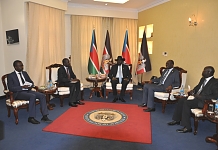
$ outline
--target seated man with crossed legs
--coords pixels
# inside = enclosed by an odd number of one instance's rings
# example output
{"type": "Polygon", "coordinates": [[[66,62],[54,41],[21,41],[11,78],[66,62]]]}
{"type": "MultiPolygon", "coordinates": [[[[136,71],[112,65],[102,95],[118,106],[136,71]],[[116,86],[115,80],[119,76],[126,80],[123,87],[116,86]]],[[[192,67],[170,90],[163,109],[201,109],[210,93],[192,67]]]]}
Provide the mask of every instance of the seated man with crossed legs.
{"type": "Polygon", "coordinates": [[[147,109],[143,109],[143,111],[148,112],[155,111],[154,104],[154,92],[168,92],[172,90],[172,88],[177,87],[179,87],[180,83],[179,75],[179,71],[177,69],[173,68],[174,64],[174,61],[172,60],[168,60],[166,63],[166,68],[163,72],[161,76],[161,77],[153,79],[147,84],[144,85],[143,90],[143,95],[142,104],[137,106],[141,107],[145,107],[148,106],[148,108],[147,109]],[[154,83],[153,82],[158,84],[152,84],[150,83],[154,83]]]}
{"type": "Polygon", "coordinates": [[[124,101],[123,97],[125,94],[126,89],[129,82],[132,76],[131,74],[128,66],[124,64],[123,63],[125,59],[123,58],[121,57],[123,56],[118,56],[117,59],[114,60],[117,61],[117,64],[113,65],[108,75],[108,76],[111,80],[112,87],[113,91],[114,99],[112,102],[115,102],[119,99],[123,102],[125,102],[125,99],[124,101]],[[117,90],[116,88],[118,83],[121,83],[122,85],[121,92],[119,97],[117,95],[117,90]]]}
{"type": "Polygon", "coordinates": [[[62,61],[63,65],[58,70],[58,82],[60,86],[65,86],[70,88],[69,105],[69,106],[73,107],[77,107],[77,103],[79,105],[83,105],[86,104],[80,101],[81,100],[80,82],[80,80],[76,78],[76,76],[73,71],[69,61],[69,59],[65,58],[62,61]]]}
{"type": "Polygon", "coordinates": [[[198,108],[203,108],[204,102],[206,100],[217,99],[218,97],[218,80],[213,77],[215,71],[213,67],[212,66],[209,66],[205,67],[202,73],[202,77],[203,76],[197,86],[192,90],[188,93],[193,93],[190,97],[186,97],[179,99],[178,103],[174,112],[173,117],[172,116],[173,121],[169,122],[168,125],[177,125],[181,124],[183,127],[182,129],[178,129],[177,132],[182,133],[192,132],[191,123],[190,116],[191,118],[191,109],[198,108]]]}

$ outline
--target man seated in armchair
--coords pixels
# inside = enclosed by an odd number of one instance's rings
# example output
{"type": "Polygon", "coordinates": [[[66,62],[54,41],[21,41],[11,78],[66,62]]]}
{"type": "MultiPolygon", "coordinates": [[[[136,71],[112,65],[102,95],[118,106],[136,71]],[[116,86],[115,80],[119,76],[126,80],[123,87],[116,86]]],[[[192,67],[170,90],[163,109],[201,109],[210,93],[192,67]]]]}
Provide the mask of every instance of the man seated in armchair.
{"type": "Polygon", "coordinates": [[[46,116],[48,115],[48,111],[46,102],[46,98],[44,94],[34,91],[31,90],[34,85],[33,81],[31,79],[25,70],[24,72],[23,69],[23,63],[19,60],[17,60],[13,62],[13,65],[15,69],[15,71],[9,74],[7,78],[7,83],[9,90],[13,92],[14,99],[23,99],[29,101],[29,115],[28,122],[34,124],[40,124],[40,122],[35,119],[36,113],[35,103],[36,99],[39,99],[41,112],[43,116],[41,120],[43,122],[53,122],[46,116]]]}
{"type": "Polygon", "coordinates": [[[203,108],[205,99],[206,100],[217,99],[218,97],[218,80],[213,77],[215,71],[213,67],[212,66],[209,66],[205,67],[202,73],[202,77],[203,76],[198,84],[193,90],[189,91],[190,95],[188,98],[186,97],[179,99],[177,106],[172,117],[173,121],[169,122],[168,125],[179,125],[179,124],[184,127],[181,129],[177,129],[177,132],[182,133],[192,132],[191,123],[191,119],[190,121],[191,115],[191,109],[198,108],[203,108]]]}
{"type": "Polygon", "coordinates": [[[116,102],[119,98],[122,102],[126,102],[123,97],[125,94],[126,89],[128,84],[129,83],[132,76],[131,74],[128,66],[122,63],[125,61],[125,58],[122,58],[122,56],[118,56],[117,59],[114,60],[117,61],[117,64],[113,65],[108,75],[108,76],[111,80],[112,87],[114,98],[112,102],[116,102]],[[121,93],[120,91],[120,95],[118,98],[117,93],[117,88],[116,88],[118,83],[122,84],[121,93]]]}
{"type": "Polygon", "coordinates": [[[169,92],[175,87],[179,87],[180,85],[179,72],[177,69],[173,68],[174,66],[174,61],[172,60],[168,60],[166,63],[166,68],[163,72],[161,76],[161,77],[150,80],[148,83],[144,84],[143,89],[143,95],[142,104],[138,105],[140,107],[147,107],[147,109],[143,109],[144,112],[148,112],[155,111],[154,102],[154,92],[169,92]],[[157,84],[152,84],[152,83],[156,83],[157,84]]]}
{"type": "Polygon", "coordinates": [[[63,65],[58,70],[58,82],[59,86],[65,86],[70,88],[69,105],[69,106],[73,107],[77,107],[77,105],[83,105],[86,104],[80,101],[81,100],[80,82],[80,80],[76,78],[76,76],[73,71],[71,65],[69,61],[69,59],[65,58],[62,61],[63,65]]]}

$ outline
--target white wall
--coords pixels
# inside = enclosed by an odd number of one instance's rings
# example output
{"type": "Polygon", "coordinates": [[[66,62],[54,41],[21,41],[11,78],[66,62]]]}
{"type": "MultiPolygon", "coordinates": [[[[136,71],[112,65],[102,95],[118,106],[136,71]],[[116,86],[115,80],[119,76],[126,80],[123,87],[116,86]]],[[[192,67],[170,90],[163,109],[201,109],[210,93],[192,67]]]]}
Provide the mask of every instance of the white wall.
{"type": "MultiPolygon", "coordinates": [[[[4,56],[3,42],[3,38],[5,38],[5,33],[3,33],[2,26],[2,21],[0,21],[0,65],[1,63],[0,68],[0,77],[5,73],[4,56]]],[[[0,20],[2,20],[2,7],[0,2],[0,20]]],[[[0,96],[3,95],[3,86],[0,86],[0,96]]]]}

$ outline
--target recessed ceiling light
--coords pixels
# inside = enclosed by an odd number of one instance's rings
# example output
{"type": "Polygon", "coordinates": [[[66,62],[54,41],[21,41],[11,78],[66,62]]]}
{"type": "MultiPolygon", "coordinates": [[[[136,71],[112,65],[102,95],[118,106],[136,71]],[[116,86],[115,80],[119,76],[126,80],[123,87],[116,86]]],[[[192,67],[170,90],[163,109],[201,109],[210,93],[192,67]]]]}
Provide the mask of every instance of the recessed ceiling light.
{"type": "Polygon", "coordinates": [[[128,1],[130,0],[93,0],[95,1],[102,2],[115,3],[123,4],[127,2],[128,1]]]}
{"type": "Polygon", "coordinates": [[[105,5],[107,6],[109,4],[106,3],[105,5]]]}

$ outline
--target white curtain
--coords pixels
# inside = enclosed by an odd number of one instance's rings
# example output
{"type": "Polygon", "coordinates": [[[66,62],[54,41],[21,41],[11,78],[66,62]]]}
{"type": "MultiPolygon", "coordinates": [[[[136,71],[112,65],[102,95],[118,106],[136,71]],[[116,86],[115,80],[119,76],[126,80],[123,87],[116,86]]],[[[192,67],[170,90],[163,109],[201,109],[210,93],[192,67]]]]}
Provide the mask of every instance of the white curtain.
{"type": "Polygon", "coordinates": [[[133,69],[132,74],[134,83],[138,82],[137,81],[137,77],[135,75],[135,69],[138,57],[137,42],[137,20],[133,19],[126,19],[114,18],[100,17],[82,16],[72,15],[71,19],[72,25],[71,23],[72,31],[71,29],[72,35],[72,42],[71,61],[74,71],[79,79],[86,85],[90,85],[85,78],[88,77],[88,62],[90,50],[91,41],[92,33],[93,29],[95,29],[97,48],[98,52],[99,64],[101,61],[105,40],[107,29],[109,32],[113,59],[117,59],[117,56],[122,55],[122,51],[125,34],[126,30],[128,30],[129,43],[129,47],[130,51],[131,61],[133,65],[133,69]]]}
{"type": "Polygon", "coordinates": [[[26,69],[34,82],[35,82],[35,85],[44,85],[46,81],[45,82],[45,77],[46,67],[54,63],[61,63],[61,62],[65,55],[65,16],[64,18],[65,12],[62,10],[53,8],[41,5],[35,3],[27,2],[28,28],[28,34],[27,57],[27,64],[26,69]]]}

